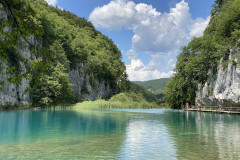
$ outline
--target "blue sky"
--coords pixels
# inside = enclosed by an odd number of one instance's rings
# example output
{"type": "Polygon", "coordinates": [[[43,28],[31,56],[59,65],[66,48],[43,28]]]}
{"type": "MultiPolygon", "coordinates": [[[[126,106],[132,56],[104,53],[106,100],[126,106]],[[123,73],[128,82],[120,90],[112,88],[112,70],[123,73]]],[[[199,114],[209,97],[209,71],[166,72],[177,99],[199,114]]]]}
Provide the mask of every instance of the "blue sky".
{"type": "Polygon", "coordinates": [[[50,5],[57,6],[72,12],[80,17],[84,17],[92,22],[96,28],[104,34],[111,38],[122,52],[122,59],[126,66],[129,80],[141,80],[139,81],[170,77],[173,73],[180,47],[187,44],[192,38],[201,36],[209,21],[210,17],[211,6],[215,0],[142,0],[61,0],[46,0],[50,5]]]}

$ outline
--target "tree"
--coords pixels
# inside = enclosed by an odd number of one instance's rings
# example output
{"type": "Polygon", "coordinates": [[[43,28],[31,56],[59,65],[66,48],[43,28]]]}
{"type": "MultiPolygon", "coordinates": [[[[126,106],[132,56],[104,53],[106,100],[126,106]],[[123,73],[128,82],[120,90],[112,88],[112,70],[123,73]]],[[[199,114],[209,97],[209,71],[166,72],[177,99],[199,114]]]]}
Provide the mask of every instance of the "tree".
{"type": "Polygon", "coordinates": [[[175,68],[176,73],[168,84],[164,92],[165,94],[164,99],[174,108],[179,108],[183,103],[188,102],[194,103],[198,84],[205,84],[205,83],[209,77],[208,73],[210,69],[216,71],[221,59],[224,61],[221,63],[227,63],[229,53],[230,53],[229,49],[234,46],[235,48],[239,40],[240,30],[240,0],[216,0],[213,6],[211,19],[209,24],[205,31],[203,36],[198,38],[193,38],[191,42],[186,46],[182,48],[182,52],[179,54],[177,63],[175,68]]]}
{"type": "Polygon", "coordinates": [[[13,73],[13,82],[21,82],[21,78],[29,78],[31,81],[30,85],[34,102],[37,106],[41,101],[41,104],[52,105],[58,104],[64,100],[72,99],[71,89],[68,75],[68,71],[76,68],[79,63],[83,64],[92,80],[94,85],[94,78],[105,82],[110,85],[113,94],[118,93],[124,88],[126,88],[126,81],[125,66],[123,62],[121,62],[121,53],[113,41],[96,30],[92,24],[83,18],[80,18],[73,14],[67,11],[63,11],[55,7],[49,5],[43,0],[0,0],[0,2],[4,7],[8,15],[6,19],[1,19],[1,37],[4,37],[0,41],[1,48],[0,49],[2,59],[9,59],[18,65],[19,60],[27,63],[28,69],[27,73],[23,73],[15,70],[20,68],[15,66],[9,70],[9,73],[13,73]],[[22,59],[17,52],[18,48],[22,46],[19,42],[24,40],[29,45],[27,46],[31,51],[31,59],[22,59]],[[7,32],[3,29],[8,26],[11,30],[7,32]],[[29,36],[32,36],[34,40],[33,42],[29,40],[29,36]],[[66,95],[70,95],[70,97],[63,97],[66,95]],[[64,92],[68,93],[70,94],[64,94],[64,92]]]}
{"type": "MultiPolygon", "coordinates": [[[[35,36],[41,35],[42,31],[38,24],[38,22],[35,17],[35,13],[28,3],[22,0],[0,0],[0,4],[2,8],[5,12],[6,16],[1,17],[0,34],[0,55],[1,63],[7,62],[9,65],[7,73],[9,76],[8,81],[11,83],[20,84],[22,79],[25,78],[29,79],[31,76],[31,70],[29,70],[22,72],[20,62],[25,63],[23,64],[29,65],[28,60],[23,57],[19,54],[18,50],[22,48],[23,44],[27,44],[32,50],[36,49],[34,42],[29,40],[30,35],[37,35],[35,36]]],[[[2,86],[5,82],[1,82],[2,86]]],[[[0,89],[1,91],[1,86],[0,89]]]]}
{"type": "Polygon", "coordinates": [[[33,101],[35,105],[51,106],[59,104],[70,103],[72,103],[74,99],[72,85],[69,80],[69,73],[68,75],[69,67],[69,61],[68,61],[64,50],[61,43],[60,42],[56,40],[50,48],[51,53],[52,57],[54,60],[51,64],[50,69],[46,71],[41,73],[40,77],[32,88],[33,101]]]}

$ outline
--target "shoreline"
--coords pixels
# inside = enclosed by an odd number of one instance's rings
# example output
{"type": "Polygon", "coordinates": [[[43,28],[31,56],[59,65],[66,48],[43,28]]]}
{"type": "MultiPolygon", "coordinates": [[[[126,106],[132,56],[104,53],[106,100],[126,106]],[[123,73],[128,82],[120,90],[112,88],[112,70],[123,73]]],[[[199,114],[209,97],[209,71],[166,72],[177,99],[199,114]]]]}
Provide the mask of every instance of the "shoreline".
{"type": "MultiPolygon", "coordinates": [[[[189,109],[183,109],[186,111],[190,111],[205,112],[219,113],[232,114],[240,114],[240,112],[238,111],[230,111],[224,110],[220,109],[222,110],[216,109],[211,109],[213,110],[209,109],[199,109],[191,108],[189,109]]],[[[240,110],[240,107],[239,108],[240,110]]]]}
{"type": "Polygon", "coordinates": [[[30,109],[35,110],[42,109],[42,107],[20,107],[22,106],[14,107],[1,107],[0,105],[0,112],[3,111],[13,111],[17,110],[15,111],[20,110],[32,110],[30,109]]]}
{"type": "MultiPolygon", "coordinates": [[[[77,105],[81,103],[79,103],[66,105],[62,105],[47,107],[42,107],[30,106],[26,107],[20,106],[16,106],[4,107],[0,106],[0,112],[3,111],[10,111],[27,110],[32,110],[49,109],[54,109],[59,108],[64,109],[68,108],[73,109],[154,109],[152,108],[159,109],[169,109],[168,107],[159,105],[155,105],[146,107],[140,107],[136,105],[136,107],[131,107],[133,106],[126,107],[122,104],[124,106],[111,106],[111,104],[96,104],[93,102],[92,101],[93,105],[85,104],[87,105],[77,105]]],[[[90,102],[88,101],[83,101],[86,102],[90,102]]]]}

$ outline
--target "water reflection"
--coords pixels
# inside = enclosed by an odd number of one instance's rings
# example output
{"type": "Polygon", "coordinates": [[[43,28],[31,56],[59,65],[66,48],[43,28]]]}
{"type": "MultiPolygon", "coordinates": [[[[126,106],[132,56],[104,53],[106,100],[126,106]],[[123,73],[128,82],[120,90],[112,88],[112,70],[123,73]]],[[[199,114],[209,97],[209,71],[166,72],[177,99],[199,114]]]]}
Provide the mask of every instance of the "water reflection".
{"type": "Polygon", "coordinates": [[[69,110],[47,110],[33,111],[30,110],[26,111],[0,112],[0,159],[114,159],[118,156],[118,152],[124,140],[124,134],[128,118],[125,113],[119,113],[107,111],[97,111],[85,110],[81,111],[69,110]]]}
{"type": "Polygon", "coordinates": [[[240,156],[240,143],[239,126],[238,121],[240,120],[238,115],[218,114],[213,113],[193,112],[176,111],[174,112],[167,112],[163,115],[165,116],[164,120],[170,134],[172,135],[176,145],[177,155],[177,159],[238,159],[240,156]]]}
{"type": "MultiPolygon", "coordinates": [[[[103,134],[109,134],[116,131],[116,130],[121,131],[119,128],[124,127],[125,124],[118,121],[117,117],[109,116],[110,112],[102,112],[100,111],[96,112],[88,111],[80,112],[68,110],[67,111],[57,110],[44,110],[36,111],[28,110],[30,111],[8,112],[4,112],[0,114],[0,127],[2,140],[0,143],[13,141],[13,142],[29,139],[29,140],[37,138],[47,134],[46,138],[47,137],[53,137],[57,135],[66,136],[82,135],[103,134]]],[[[119,115],[120,119],[124,119],[122,115],[119,115]]]]}
{"type": "Polygon", "coordinates": [[[46,110],[32,111],[30,110],[22,111],[0,112],[0,159],[139,159],[137,160],[146,159],[194,159],[238,159],[240,156],[240,135],[239,137],[240,126],[239,122],[240,116],[236,115],[221,114],[185,111],[153,109],[147,110],[142,109],[132,110],[124,109],[126,110],[46,110]]]}
{"type": "Polygon", "coordinates": [[[219,154],[219,158],[224,159],[239,159],[240,155],[240,134],[239,136],[240,131],[240,127],[239,123],[238,123],[240,119],[236,116],[235,115],[226,117],[222,116],[224,115],[219,115],[217,119],[217,122],[214,128],[215,133],[214,134],[216,145],[218,146],[219,154]]]}
{"type": "Polygon", "coordinates": [[[176,152],[173,141],[170,138],[166,128],[162,122],[163,121],[162,116],[158,115],[146,115],[146,114],[140,116],[136,118],[131,119],[127,127],[126,132],[126,138],[121,150],[121,155],[122,153],[121,159],[131,159],[135,160],[156,159],[160,160],[163,159],[176,159],[176,152]]]}

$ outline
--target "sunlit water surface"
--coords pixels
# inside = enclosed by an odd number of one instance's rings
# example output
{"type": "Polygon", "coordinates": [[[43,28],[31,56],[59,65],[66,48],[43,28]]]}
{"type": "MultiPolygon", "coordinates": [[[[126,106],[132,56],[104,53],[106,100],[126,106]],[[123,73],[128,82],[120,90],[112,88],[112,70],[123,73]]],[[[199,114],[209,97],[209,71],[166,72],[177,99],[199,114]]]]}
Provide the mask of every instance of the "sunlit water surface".
{"type": "Polygon", "coordinates": [[[169,160],[173,159],[240,159],[240,124],[238,123],[240,119],[240,115],[218,114],[210,113],[190,112],[160,109],[112,109],[84,110],[73,110],[69,109],[61,110],[55,110],[32,110],[16,111],[0,112],[0,159],[4,160],[11,159],[93,159],[116,159],[139,160],[154,159],[158,160],[165,159],[169,160]]]}

